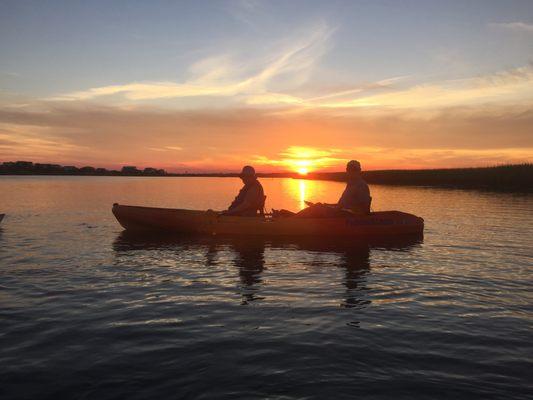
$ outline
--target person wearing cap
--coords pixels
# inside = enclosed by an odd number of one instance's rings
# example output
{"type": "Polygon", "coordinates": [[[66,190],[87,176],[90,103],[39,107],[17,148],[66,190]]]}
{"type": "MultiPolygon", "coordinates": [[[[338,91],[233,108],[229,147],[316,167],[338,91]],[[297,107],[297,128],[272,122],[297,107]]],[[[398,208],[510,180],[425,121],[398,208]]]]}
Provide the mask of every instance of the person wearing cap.
{"type": "Polygon", "coordinates": [[[302,217],[319,216],[323,217],[336,215],[341,210],[349,210],[354,213],[361,214],[367,214],[370,212],[371,198],[368,185],[362,178],[361,169],[361,165],[357,160],[352,160],[347,163],[346,170],[347,185],[340,198],[336,204],[332,204],[305,202],[310,207],[297,213],[302,217]]]}
{"type": "Polygon", "coordinates": [[[338,206],[343,209],[348,209],[360,213],[369,213],[370,211],[371,200],[369,188],[366,182],[363,180],[361,172],[361,166],[359,162],[355,160],[352,160],[347,163],[346,169],[347,185],[338,202],[338,206]]]}
{"type": "Polygon", "coordinates": [[[257,179],[255,169],[251,166],[244,166],[239,176],[244,184],[236,197],[227,210],[222,213],[223,215],[242,216],[256,216],[259,214],[263,214],[265,199],[264,191],[262,185],[257,179]]]}

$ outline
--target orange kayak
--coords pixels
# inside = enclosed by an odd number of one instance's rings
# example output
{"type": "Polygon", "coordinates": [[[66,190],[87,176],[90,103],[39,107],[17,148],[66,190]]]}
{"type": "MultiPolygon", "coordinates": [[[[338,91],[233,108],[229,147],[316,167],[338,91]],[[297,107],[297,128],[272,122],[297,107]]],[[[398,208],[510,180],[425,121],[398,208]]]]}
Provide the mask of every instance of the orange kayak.
{"type": "Polygon", "coordinates": [[[389,211],[373,212],[368,215],[330,218],[318,218],[282,217],[278,218],[256,217],[221,216],[210,210],[206,211],[145,207],[121,205],[114,203],[112,210],[113,214],[121,225],[127,230],[136,231],[151,230],[164,231],[176,233],[189,233],[219,235],[249,235],[274,236],[312,236],[319,237],[342,236],[356,236],[360,237],[373,236],[395,236],[417,234],[423,233],[424,223],[423,219],[414,215],[398,211],[389,211]]]}

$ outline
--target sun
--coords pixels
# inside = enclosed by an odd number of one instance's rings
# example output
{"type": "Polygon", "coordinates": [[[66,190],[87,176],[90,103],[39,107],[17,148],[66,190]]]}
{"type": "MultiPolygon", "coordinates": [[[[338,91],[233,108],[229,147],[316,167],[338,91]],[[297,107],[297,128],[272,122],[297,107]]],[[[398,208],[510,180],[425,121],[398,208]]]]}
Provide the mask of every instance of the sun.
{"type": "Polygon", "coordinates": [[[309,171],[309,169],[305,167],[302,167],[298,168],[297,172],[301,175],[307,175],[309,171]]]}
{"type": "Polygon", "coordinates": [[[302,159],[298,159],[296,160],[291,160],[290,162],[292,165],[292,169],[296,172],[301,175],[306,175],[310,172],[310,168],[312,164],[311,160],[302,159]]]}

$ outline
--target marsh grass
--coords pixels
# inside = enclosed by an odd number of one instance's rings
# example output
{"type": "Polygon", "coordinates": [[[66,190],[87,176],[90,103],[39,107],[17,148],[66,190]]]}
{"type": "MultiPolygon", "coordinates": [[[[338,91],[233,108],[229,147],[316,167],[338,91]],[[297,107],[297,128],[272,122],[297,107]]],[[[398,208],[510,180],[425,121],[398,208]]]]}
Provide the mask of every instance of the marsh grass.
{"type": "MultiPolygon", "coordinates": [[[[529,163],[509,165],[501,165],[489,167],[469,168],[438,169],[404,170],[392,170],[364,171],[363,176],[366,181],[371,184],[400,185],[435,186],[465,188],[479,188],[493,190],[527,192],[533,192],[533,164],[529,163]]],[[[340,182],[345,179],[343,173],[318,173],[309,175],[307,179],[335,180],[340,182]]]]}

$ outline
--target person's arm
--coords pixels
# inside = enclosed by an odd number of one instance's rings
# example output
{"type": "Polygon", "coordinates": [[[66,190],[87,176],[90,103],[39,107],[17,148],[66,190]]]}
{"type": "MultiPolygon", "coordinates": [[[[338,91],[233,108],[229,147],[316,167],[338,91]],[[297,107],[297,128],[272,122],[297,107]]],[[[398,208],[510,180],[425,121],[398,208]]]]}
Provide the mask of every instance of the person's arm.
{"type": "Polygon", "coordinates": [[[255,201],[260,195],[260,191],[258,187],[252,187],[246,194],[245,198],[243,203],[230,210],[225,211],[223,214],[226,215],[235,215],[245,211],[249,210],[255,206],[255,201]]]}

